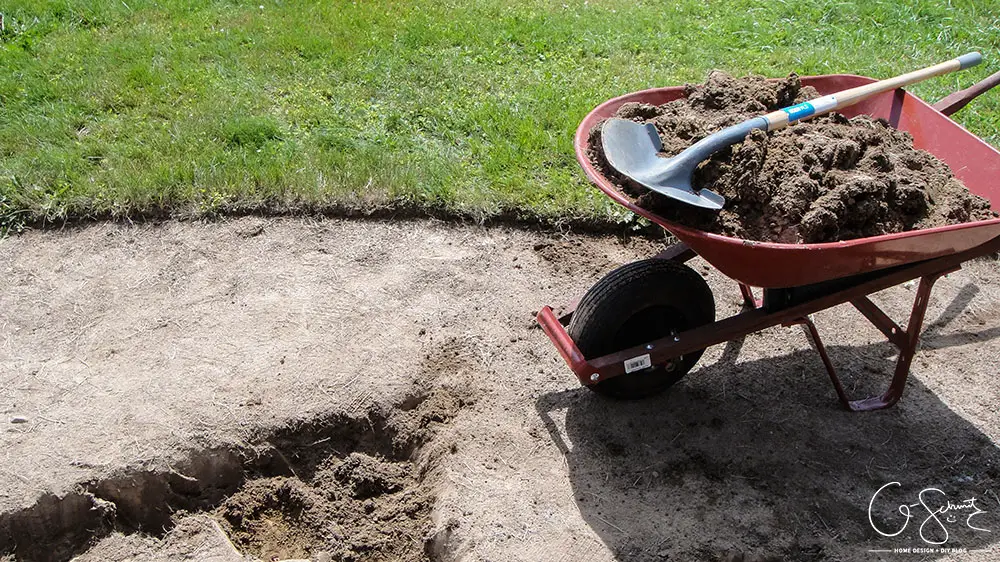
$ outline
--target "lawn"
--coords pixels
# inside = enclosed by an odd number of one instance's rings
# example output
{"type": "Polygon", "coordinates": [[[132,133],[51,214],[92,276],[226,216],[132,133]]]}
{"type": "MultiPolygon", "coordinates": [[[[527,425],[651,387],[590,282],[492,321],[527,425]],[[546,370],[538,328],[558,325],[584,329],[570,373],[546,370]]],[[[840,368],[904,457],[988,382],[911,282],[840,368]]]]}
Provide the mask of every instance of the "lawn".
{"type": "MultiPolygon", "coordinates": [[[[497,2],[482,0],[357,2],[158,0],[5,0],[0,49],[0,227],[81,217],[191,216],[259,210],[282,212],[414,207],[479,218],[505,213],[548,221],[581,218],[603,221],[628,220],[585,182],[573,158],[571,137],[582,116],[600,101],[635,89],[700,81],[711,68],[772,76],[847,72],[885,77],[979,49],[987,59],[980,67],[911,87],[918,95],[932,101],[1000,68],[1000,2],[992,0],[892,1],[679,0],[656,2],[584,0],[497,2]]],[[[980,98],[955,118],[992,144],[1000,143],[1000,92],[980,98]]]]}

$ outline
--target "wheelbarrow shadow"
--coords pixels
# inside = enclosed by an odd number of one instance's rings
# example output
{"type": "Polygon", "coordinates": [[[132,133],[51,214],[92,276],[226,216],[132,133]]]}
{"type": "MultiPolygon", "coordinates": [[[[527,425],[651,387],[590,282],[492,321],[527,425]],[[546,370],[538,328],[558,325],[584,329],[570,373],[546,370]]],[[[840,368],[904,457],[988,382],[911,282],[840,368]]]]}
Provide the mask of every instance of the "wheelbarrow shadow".
{"type": "Polygon", "coordinates": [[[1000,326],[996,326],[977,331],[965,331],[948,334],[941,334],[942,329],[949,325],[961,315],[980,291],[979,287],[972,282],[963,286],[948,306],[937,319],[927,325],[921,334],[921,349],[940,349],[971,342],[985,341],[1000,337],[1000,326]]]}
{"type": "MultiPolygon", "coordinates": [[[[581,515],[620,561],[890,559],[895,548],[930,549],[923,558],[946,556],[946,549],[992,550],[1000,537],[1000,452],[990,438],[943,403],[915,377],[911,377],[901,403],[889,410],[857,414],[841,410],[814,351],[806,349],[784,356],[737,363],[742,341],[732,341],[717,362],[698,369],[663,396],[636,402],[611,401],[581,388],[541,396],[536,403],[539,414],[567,460],[572,487],[581,515]],[[930,488],[923,496],[931,511],[950,502],[967,506],[936,517],[919,504],[921,491],[930,488]],[[900,505],[911,505],[909,519],[900,514],[900,505]],[[970,519],[969,498],[979,513],[970,519]]],[[[862,346],[832,346],[827,349],[835,365],[850,365],[847,382],[869,372],[887,372],[896,349],[887,343],[862,346]]],[[[926,344],[939,348],[951,344],[954,338],[934,337],[933,329],[926,344]]],[[[933,325],[944,326],[958,313],[950,308],[933,325]]],[[[993,329],[976,334],[980,340],[1000,335],[993,329]]]]}

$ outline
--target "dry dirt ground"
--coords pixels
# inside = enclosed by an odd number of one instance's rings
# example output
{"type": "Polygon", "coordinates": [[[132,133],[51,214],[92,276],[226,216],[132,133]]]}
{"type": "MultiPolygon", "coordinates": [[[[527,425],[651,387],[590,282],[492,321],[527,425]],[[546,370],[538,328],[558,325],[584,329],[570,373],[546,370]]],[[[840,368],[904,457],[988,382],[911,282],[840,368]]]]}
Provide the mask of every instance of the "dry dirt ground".
{"type": "MultiPolygon", "coordinates": [[[[854,415],[840,410],[819,359],[800,328],[773,328],[709,350],[688,377],[663,396],[632,403],[610,401],[581,388],[532,319],[542,304],[565,302],[617,266],[660,249],[656,241],[430,223],[245,218],[209,224],[101,225],[26,234],[0,241],[0,558],[31,560],[217,560],[309,558],[317,560],[551,561],[1000,559],[1000,425],[996,414],[1000,395],[1000,264],[981,260],[939,281],[929,308],[922,342],[903,401],[888,411],[854,415]],[[898,505],[917,504],[906,527],[891,539],[875,533],[868,518],[872,495],[890,481],[871,507],[875,523],[888,534],[903,527],[898,505]],[[933,547],[947,537],[943,547],[970,549],[966,554],[898,554],[874,550],[933,547]],[[927,504],[957,506],[933,520],[918,504],[922,489],[927,504]],[[983,513],[969,519],[971,497],[983,513]]],[[[854,309],[839,306],[814,317],[851,394],[873,393],[885,384],[894,352],[854,309]]],[[[695,259],[715,293],[719,317],[739,311],[739,294],[734,284],[695,259]]],[[[904,319],[916,288],[901,285],[873,297],[897,320],[904,319]]]]}

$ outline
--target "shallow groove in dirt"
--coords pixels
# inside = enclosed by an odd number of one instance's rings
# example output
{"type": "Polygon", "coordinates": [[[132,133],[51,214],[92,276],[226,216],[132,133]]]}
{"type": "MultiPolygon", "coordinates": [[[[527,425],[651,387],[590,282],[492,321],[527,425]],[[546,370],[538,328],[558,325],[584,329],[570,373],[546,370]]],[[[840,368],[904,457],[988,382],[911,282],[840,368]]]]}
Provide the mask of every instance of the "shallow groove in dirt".
{"type": "Polygon", "coordinates": [[[305,557],[326,551],[335,560],[389,560],[414,561],[438,559],[438,546],[430,535],[436,460],[449,446],[430,443],[438,430],[471,400],[465,392],[439,389],[413,394],[392,407],[375,407],[362,414],[337,413],[323,418],[288,425],[256,440],[254,446],[210,448],[189,452],[188,457],[168,470],[135,470],[79,484],[75,491],[61,497],[48,493],[29,508],[0,515],[0,557],[11,554],[18,560],[61,561],[73,558],[113,532],[164,536],[176,523],[175,516],[207,511],[217,519],[241,552],[263,559],[305,557]]]}
{"type": "Polygon", "coordinates": [[[283,218],[296,217],[322,219],[347,219],[363,221],[415,221],[438,220],[456,224],[472,224],[484,227],[508,227],[544,233],[560,233],[569,231],[581,234],[638,236],[659,239],[664,235],[660,227],[615,206],[616,220],[594,216],[555,217],[536,214],[528,211],[504,210],[486,215],[480,215],[437,207],[403,202],[395,202],[377,207],[360,207],[346,204],[317,207],[289,208],[240,208],[226,209],[212,215],[192,215],[169,209],[151,210],[122,217],[109,214],[62,217],[57,220],[41,218],[26,221],[25,228],[42,230],[80,228],[97,223],[148,224],[193,220],[202,221],[230,220],[248,217],[271,218],[283,218]]]}

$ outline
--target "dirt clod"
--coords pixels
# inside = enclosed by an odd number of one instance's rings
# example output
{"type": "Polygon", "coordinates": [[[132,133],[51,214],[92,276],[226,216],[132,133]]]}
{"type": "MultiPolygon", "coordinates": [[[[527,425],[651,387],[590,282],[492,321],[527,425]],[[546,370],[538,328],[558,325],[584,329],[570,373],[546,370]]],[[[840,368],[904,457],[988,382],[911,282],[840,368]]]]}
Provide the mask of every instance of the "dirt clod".
{"type": "MultiPolygon", "coordinates": [[[[669,219],[698,229],[753,240],[798,243],[829,242],[994,218],[988,201],[969,192],[946,165],[928,152],[914,148],[912,135],[892,128],[885,120],[859,116],[852,119],[833,113],[774,132],[752,131],[743,142],[715,154],[694,172],[694,187],[712,189],[728,199],[724,209],[717,212],[693,208],[651,191],[617,174],[601,153],[600,125],[590,132],[591,159],[597,167],[639,205],[669,219]]],[[[615,116],[654,124],[662,140],[664,156],[673,156],[715,131],[770,111],[819,96],[817,90],[802,85],[795,73],[774,82],[758,77],[736,78],[714,70],[703,85],[686,85],[686,98],[658,106],[630,102],[621,106],[615,116]]]]}
{"type": "Polygon", "coordinates": [[[405,473],[400,466],[362,453],[352,453],[332,470],[334,479],[343,486],[350,488],[351,496],[357,499],[365,499],[385,494],[399,491],[402,487],[405,473]]]}

